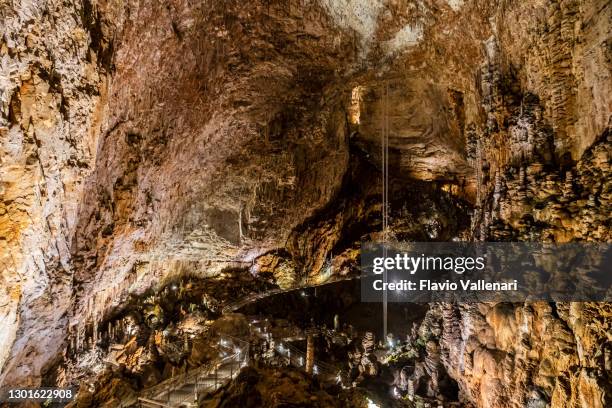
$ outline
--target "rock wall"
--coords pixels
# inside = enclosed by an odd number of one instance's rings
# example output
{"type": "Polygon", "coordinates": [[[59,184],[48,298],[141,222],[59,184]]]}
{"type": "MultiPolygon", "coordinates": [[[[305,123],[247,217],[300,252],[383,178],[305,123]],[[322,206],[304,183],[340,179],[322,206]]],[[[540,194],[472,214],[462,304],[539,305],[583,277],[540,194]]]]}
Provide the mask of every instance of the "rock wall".
{"type": "MultiPolygon", "coordinates": [[[[129,292],[140,292],[172,276],[186,271],[208,277],[228,267],[280,269],[279,278],[291,284],[324,272],[329,251],[343,249],[342,259],[355,258],[355,242],[378,227],[366,221],[380,208],[379,194],[380,133],[388,133],[394,189],[410,194],[415,179],[438,187],[474,207],[470,236],[475,239],[609,240],[609,130],[611,125],[610,34],[611,9],[605,0],[574,1],[318,0],[204,1],[48,1],[22,0],[0,5],[3,23],[0,50],[1,116],[0,277],[0,362],[3,384],[38,383],[46,368],[60,357],[64,339],[122,303],[129,292]],[[363,161],[371,174],[361,176],[356,161],[363,161]]],[[[606,342],[607,305],[567,305],[483,306],[447,311],[441,344],[447,370],[458,382],[466,399],[480,406],[497,406],[510,399],[517,407],[529,400],[595,401],[601,388],[591,376],[602,363],[597,350],[606,342]]],[[[405,229],[436,240],[452,237],[432,234],[447,215],[431,214],[424,222],[403,221],[405,229]]]]}
{"type": "Polygon", "coordinates": [[[4,383],[38,382],[45,367],[60,353],[67,332],[83,331],[84,325],[122,302],[129,291],[145,289],[167,276],[190,269],[206,276],[241,263],[250,264],[256,256],[282,246],[291,230],[337,194],[348,163],[348,132],[343,110],[348,95],[339,84],[338,61],[349,64],[355,55],[354,38],[341,33],[320,5],[294,2],[206,2],[202,3],[142,1],[59,4],[25,2],[2,6],[8,18],[2,45],[3,79],[8,89],[3,94],[3,201],[2,226],[7,248],[3,271],[4,290],[2,356],[4,383]]]}
{"type": "Polygon", "coordinates": [[[98,16],[87,2],[27,1],[1,3],[0,46],[0,319],[0,364],[3,368],[0,383],[19,378],[23,383],[34,382],[44,367],[60,350],[71,304],[73,267],[70,252],[84,180],[91,172],[96,159],[98,136],[106,104],[105,86],[108,70],[106,63],[110,45],[94,37],[100,28],[98,16]]]}
{"type": "MultiPolygon", "coordinates": [[[[610,27],[610,8],[600,3],[561,2],[546,3],[544,8],[515,4],[497,15],[496,34],[486,41],[486,57],[479,76],[485,122],[472,128],[468,134],[468,155],[475,168],[477,181],[477,200],[473,220],[473,236],[481,240],[568,242],[578,240],[610,242],[610,101],[610,27]]],[[[610,347],[609,328],[610,308],[607,303],[528,303],[518,304],[440,305],[433,315],[438,316],[444,329],[440,339],[447,369],[458,382],[464,399],[483,407],[509,406],[602,407],[610,405],[610,347]]]]}

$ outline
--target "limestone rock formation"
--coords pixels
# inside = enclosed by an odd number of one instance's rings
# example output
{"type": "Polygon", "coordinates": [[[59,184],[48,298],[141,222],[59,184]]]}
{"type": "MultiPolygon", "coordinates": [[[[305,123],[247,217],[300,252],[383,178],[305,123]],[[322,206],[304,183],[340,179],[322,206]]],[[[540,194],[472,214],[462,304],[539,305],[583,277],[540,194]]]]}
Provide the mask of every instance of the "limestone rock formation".
{"type": "MultiPolygon", "coordinates": [[[[102,331],[124,331],[127,327],[103,326],[135,298],[159,291],[168,282],[186,274],[211,279],[220,284],[197,299],[214,316],[234,288],[256,284],[285,287],[354,272],[360,240],[377,239],[380,233],[381,133],[389,137],[390,184],[394,192],[392,232],[397,238],[419,240],[477,240],[610,241],[610,143],[612,120],[612,8],[607,0],[372,0],[136,1],[18,0],[0,3],[0,385],[39,385],[74,342],[88,341],[95,345],[102,331]]],[[[439,343],[439,361],[458,384],[464,401],[480,406],[609,406],[610,352],[610,305],[588,304],[434,305],[418,333],[439,343]]],[[[154,327],[164,316],[150,304],[138,318],[154,327]]]]}
{"type": "Polygon", "coordinates": [[[73,265],[71,251],[84,183],[95,166],[99,137],[106,110],[106,94],[112,49],[109,38],[103,36],[104,24],[90,2],[57,2],[20,1],[1,3],[0,8],[0,172],[0,289],[0,364],[3,368],[0,383],[8,372],[11,381],[36,384],[44,367],[61,350],[71,309],[73,265]]]}
{"type": "Polygon", "coordinates": [[[248,368],[239,375],[235,382],[219,391],[204,402],[204,406],[215,407],[230,407],[241,406],[254,408],[263,406],[270,407],[281,407],[289,404],[301,406],[324,407],[343,407],[347,406],[362,407],[367,407],[367,398],[359,393],[334,389],[325,389],[303,373],[292,369],[285,369],[274,371],[267,369],[258,369],[248,368]]]}

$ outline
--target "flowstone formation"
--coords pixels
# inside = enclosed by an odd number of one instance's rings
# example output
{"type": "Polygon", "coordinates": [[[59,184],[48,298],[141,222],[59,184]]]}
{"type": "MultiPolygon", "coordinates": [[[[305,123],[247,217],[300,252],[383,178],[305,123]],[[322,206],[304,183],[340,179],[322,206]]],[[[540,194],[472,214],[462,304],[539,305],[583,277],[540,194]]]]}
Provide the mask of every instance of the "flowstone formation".
{"type": "MultiPolygon", "coordinates": [[[[149,342],[153,332],[168,325],[168,311],[182,310],[181,319],[198,314],[204,328],[241,296],[357,275],[360,242],[381,239],[381,134],[389,139],[390,237],[418,241],[478,240],[499,241],[610,241],[610,161],[612,114],[612,8],[606,0],[477,1],[473,0],[379,0],[133,1],[19,0],[0,4],[0,387],[90,381],[112,342],[145,358],[161,362],[149,342]],[[197,298],[166,308],[148,297],[186,276],[203,282],[197,298]],[[127,326],[143,337],[130,345],[127,326]],[[76,352],[83,366],[70,362],[76,352]]],[[[482,407],[561,406],[610,406],[610,306],[606,303],[529,303],[525,304],[431,305],[415,339],[414,369],[396,372],[402,395],[415,386],[424,395],[442,394],[440,383],[452,384],[461,403],[482,407]]],[[[168,377],[161,366],[156,374],[131,377],[132,360],[127,368],[107,375],[128,399],[139,387],[168,377]]],[[[287,378],[253,383],[251,371],[220,392],[216,405],[246,398],[240,389],[274,386],[287,378]]],[[[384,370],[360,357],[355,370],[378,378],[384,370]]],[[[330,391],[305,385],[304,398],[314,396],[327,403],[330,391]]],[[[282,401],[259,390],[261,401],[282,401]]]]}

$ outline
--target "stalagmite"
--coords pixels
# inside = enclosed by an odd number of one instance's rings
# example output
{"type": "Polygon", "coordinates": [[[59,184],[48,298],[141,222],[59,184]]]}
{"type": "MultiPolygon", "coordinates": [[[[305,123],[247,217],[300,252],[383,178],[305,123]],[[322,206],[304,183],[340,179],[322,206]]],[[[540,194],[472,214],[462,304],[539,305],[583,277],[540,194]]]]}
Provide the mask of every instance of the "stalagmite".
{"type": "Polygon", "coordinates": [[[411,401],[414,399],[415,391],[415,380],[411,378],[407,380],[407,394],[410,401],[411,401]]]}
{"type": "MultiPolygon", "coordinates": [[[[504,241],[553,242],[610,241],[610,82],[608,53],[611,11],[605,0],[563,1],[473,1],[305,0],[128,2],[67,0],[50,2],[29,0],[2,2],[3,35],[0,47],[0,289],[0,361],[2,385],[45,384],[56,379],[66,384],[97,383],[89,395],[84,385],[78,406],[120,405],[127,401],[100,401],[105,397],[136,395],[168,377],[172,366],[209,364],[212,332],[224,327],[249,339],[257,351],[267,338],[272,365],[242,377],[259,381],[247,389],[260,394],[256,405],[270,406],[267,374],[290,371],[270,366],[292,359],[325,382],[330,367],[350,351],[350,383],[367,381],[398,399],[392,384],[400,366],[417,367],[431,377],[429,395],[443,391],[447,381],[459,404],[488,407],[610,405],[600,397],[611,363],[606,305],[529,304],[460,304],[452,314],[435,303],[401,312],[394,293],[384,291],[381,303],[364,305],[359,295],[305,285],[359,276],[365,241],[443,242],[504,241]],[[276,320],[255,336],[241,318],[256,311],[276,320]],[[108,350],[122,349],[121,369],[100,370],[108,350]],[[409,342],[398,341],[423,313],[433,317],[409,342]],[[305,294],[261,295],[294,285],[305,294]],[[305,324],[313,317],[320,323],[303,340],[305,324]],[[148,362],[142,346],[158,335],[148,362]],[[292,349],[274,353],[275,341],[292,349]],[[169,282],[178,285],[158,296],[169,282]],[[546,401],[529,401],[531,392],[546,401]],[[252,304],[232,305],[261,296],[252,304]]],[[[315,387],[317,398],[291,403],[326,406],[331,387],[315,387]]],[[[425,373],[400,392],[424,397],[425,373]]],[[[559,263],[545,262],[557,277],[581,278],[559,263]]],[[[244,386],[239,378],[217,395],[219,402],[244,386]]],[[[301,375],[294,396],[314,379],[301,375]]],[[[532,280],[537,270],[520,274],[532,280]]]]}
{"type": "Polygon", "coordinates": [[[314,334],[310,333],[307,336],[306,362],[306,366],[305,369],[306,373],[311,374],[313,373],[315,354],[314,334]]]}

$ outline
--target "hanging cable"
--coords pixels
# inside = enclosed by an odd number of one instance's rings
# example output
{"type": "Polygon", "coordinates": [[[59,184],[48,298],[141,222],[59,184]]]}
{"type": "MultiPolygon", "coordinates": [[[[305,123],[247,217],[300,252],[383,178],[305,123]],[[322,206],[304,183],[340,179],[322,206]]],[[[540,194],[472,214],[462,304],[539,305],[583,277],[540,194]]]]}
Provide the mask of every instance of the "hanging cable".
{"type": "MultiPolygon", "coordinates": [[[[381,146],[382,160],[381,166],[382,168],[382,230],[383,252],[383,257],[387,258],[388,230],[389,186],[389,146],[388,148],[389,140],[388,103],[388,83],[385,81],[383,93],[383,105],[381,146]]],[[[386,289],[383,293],[383,331],[384,341],[386,341],[388,327],[387,323],[388,295],[386,289]]],[[[387,271],[385,267],[383,274],[383,280],[386,286],[387,280],[387,271]]]]}

